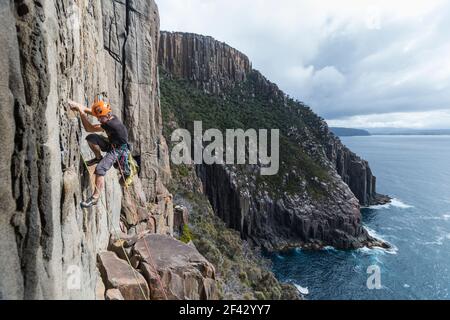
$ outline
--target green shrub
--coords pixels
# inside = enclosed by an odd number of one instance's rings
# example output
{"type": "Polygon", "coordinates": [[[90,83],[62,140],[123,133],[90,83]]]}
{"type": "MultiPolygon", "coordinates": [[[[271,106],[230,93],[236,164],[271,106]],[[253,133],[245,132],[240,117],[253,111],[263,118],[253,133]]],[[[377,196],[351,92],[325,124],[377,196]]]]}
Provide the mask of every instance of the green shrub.
{"type": "Polygon", "coordinates": [[[186,224],[184,224],[182,230],[182,234],[180,240],[181,241],[185,243],[189,243],[192,239],[192,235],[188,225],[186,224]]]}

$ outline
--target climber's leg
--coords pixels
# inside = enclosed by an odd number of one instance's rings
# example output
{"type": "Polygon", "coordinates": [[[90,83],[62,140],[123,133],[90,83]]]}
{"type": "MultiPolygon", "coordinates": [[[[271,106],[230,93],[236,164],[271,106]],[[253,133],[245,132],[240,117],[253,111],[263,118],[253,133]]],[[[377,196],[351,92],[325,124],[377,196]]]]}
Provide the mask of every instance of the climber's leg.
{"type": "Polygon", "coordinates": [[[109,141],[103,136],[96,134],[89,134],[86,138],[87,141],[90,148],[93,152],[95,154],[95,158],[94,158],[85,162],[89,166],[99,163],[102,159],[101,151],[102,152],[108,152],[112,149],[111,148],[109,141]]]}
{"type": "Polygon", "coordinates": [[[96,175],[95,176],[95,190],[92,196],[96,199],[98,199],[100,195],[100,193],[103,189],[104,185],[104,176],[96,175]]]}
{"type": "Polygon", "coordinates": [[[93,206],[97,204],[99,198],[104,186],[104,177],[109,169],[111,168],[116,160],[116,156],[114,151],[110,151],[101,159],[96,167],[95,172],[95,188],[94,192],[90,198],[80,204],[84,208],[88,208],[93,206]]]}
{"type": "Polygon", "coordinates": [[[101,151],[100,147],[97,145],[93,144],[89,142],[88,143],[88,144],[90,148],[98,159],[102,158],[101,151]]]}
{"type": "Polygon", "coordinates": [[[81,202],[81,207],[84,208],[88,208],[96,205],[97,204],[100,197],[100,193],[103,189],[104,185],[104,176],[95,175],[95,189],[93,194],[85,201],[81,202]]]}

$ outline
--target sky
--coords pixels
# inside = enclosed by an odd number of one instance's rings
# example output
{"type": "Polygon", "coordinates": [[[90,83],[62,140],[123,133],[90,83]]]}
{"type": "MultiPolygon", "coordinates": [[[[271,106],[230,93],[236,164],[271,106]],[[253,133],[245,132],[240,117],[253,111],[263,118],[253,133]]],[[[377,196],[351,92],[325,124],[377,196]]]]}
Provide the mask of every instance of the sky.
{"type": "Polygon", "coordinates": [[[211,36],[230,45],[246,54],[252,62],[253,68],[258,70],[289,95],[307,104],[331,125],[361,128],[384,127],[417,128],[450,128],[450,1],[438,0],[268,0],[156,0],[160,11],[161,30],[192,32],[211,36]]]}

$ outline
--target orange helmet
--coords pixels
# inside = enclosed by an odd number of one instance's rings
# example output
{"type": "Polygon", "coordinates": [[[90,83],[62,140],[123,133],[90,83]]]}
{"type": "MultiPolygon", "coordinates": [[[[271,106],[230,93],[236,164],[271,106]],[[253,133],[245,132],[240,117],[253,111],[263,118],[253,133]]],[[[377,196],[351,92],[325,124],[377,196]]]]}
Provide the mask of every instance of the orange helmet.
{"type": "Polygon", "coordinates": [[[103,116],[107,116],[111,111],[111,109],[109,103],[108,103],[103,100],[99,100],[95,102],[94,103],[91,108],[92,114],[98,118],[103,116]]]}

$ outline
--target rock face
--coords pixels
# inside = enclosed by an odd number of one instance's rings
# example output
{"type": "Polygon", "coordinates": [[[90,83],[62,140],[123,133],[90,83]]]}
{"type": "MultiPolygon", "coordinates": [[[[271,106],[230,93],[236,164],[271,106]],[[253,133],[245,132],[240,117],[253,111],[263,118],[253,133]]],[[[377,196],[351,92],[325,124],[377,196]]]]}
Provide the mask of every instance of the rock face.
{"type": "Polygon", "coordinates": [[[111,233],[136,232],[137,226],[159,220],[152,225],[162,233],[170,233],[173,219],[171,198],[164,185],[170,177],[167,147],[161,132],[162,128],[158,88],[157,59],[159,39],[159,18],[157,8],[153,0],[103,1],[98,0],[56,1],[7,0],[0,3],[1,46],[0,51],[0,90],[2,149],[1,155],[0,272],[0,299],[16,299],[95,298],[97,278],[96,254],[107,248],[111,233]],[[81,210],[78,203],[92,191],[92,168],[86,169],[82,162],[90,156],[78,116],[68,109],[66,101],[71,99],[90,104],[98,92],[106,92],[111,101],[114,113],[123,120],[129,130],[134,156],[139,160],[142,202],[141,206],[148,210],[141,215],[122,209],[123,190],[119,184],[117,172],[113,169],[107,175],[101,204],[90,210],[81,210]],[[122,210],[127,223],[119,223],[122,210]]]}
{"type": "MultiPolygon", "coordinates": [[[[299,120],[282,129],[284,137],[297,146],[298,158],[309,159],[303,167],[289,167],[275,187],[279,194],[270,193],[267,184],[259,183],[259,166],[247,166],[199,165],[196,172],[203,182],[203,188],[217,214],[232,228],[238,230],[243,238],[248,239],[271,250],[295,246],[319,247],[327,244],[341,248],[354,248],[377,243],[361,225],[360,205],[369,205],[384,199],[375,191],[376,180],[367,163],[345,147],[329,130],[325,122],[302,103],[290,99],[276,86],[255,70],[251,70],[250,63],[239,69],[239,78],[228,71],[221,73],[221,57],[226,56],[235,61],[228,62],[227,66],[240,66],[242,61],[248,61],[242,54],[219,42],[214,42],[210,37],[188,34],[162,32],[159,62],[167,74],[160,81],[174,81],[187,78],[197,88],[219,88],[206,91],[220,94],[223,100],[238,101],[235,112],[239,112],[239,107],[251,106],[242,113],[254,112],[253,105],[267,106],[266,114],[258,113],[262,116],[284,119],[278,126],[297,118],[299,120]],[[313,175],[318,168],[323,177],[313,175]],[[194,55],[195,65],[190,64],[194,55]]],[[[284,153],[283,147],[289,147],[281,144],[279,152],[284,153]]],[[[183,115],[178,115],[184,118],[179,123],[188,121],[183,115]]],[[[166,101],[175,101],[172,96],[166,101]]],[[[245,121],[243,117],[236,122],[245,121]]]]}
{"type": "Polygon", "coordinates": [[[121,293],[118,289],[108,289],[106,293],[106,300],[124,300],[124,298],[121,293]]]}
{"type": "Polygon", "coordinates": [[[211,37],[202,36],[197,34],[176,32],[172,33],[168,32],[161,32],[161,36],[159,52],[159,63],[165,67],[174,76],[188,79],[207,92],[216,93],[220,93],[223,88],[244,80],[251,69],[251,64],[247,56],[222,42],[217,41],[211,37]]]}
{"type": "Polygon", "coordinates": [[[187,208],[183,206],[178,205],[174,207],[174,231],[178,232],[181,236],[182,232],[183,226],[188,224],[188,219],[189,213],[187,208]]]}
{"type": "Polygon", "coordinates": [[[157,7],[154,1],[136,0],[128,0],[124,1],[101,1],[102,7],[103,46],[105,55],[105,68],[109,71],[107,79],[108,91],[114,111],[121,116],[129,131],[129,136],[133,149],[133,153],[140,161],[141,178],[144,189],[148,196],[156,197],[157,189],[155,182],[159,179],[166,184],[170,174],[167,146],[162,135],[162,122],[158,91],[157,63],[159,39],[159,16],[157,7]]]}

